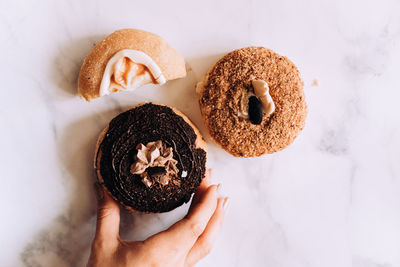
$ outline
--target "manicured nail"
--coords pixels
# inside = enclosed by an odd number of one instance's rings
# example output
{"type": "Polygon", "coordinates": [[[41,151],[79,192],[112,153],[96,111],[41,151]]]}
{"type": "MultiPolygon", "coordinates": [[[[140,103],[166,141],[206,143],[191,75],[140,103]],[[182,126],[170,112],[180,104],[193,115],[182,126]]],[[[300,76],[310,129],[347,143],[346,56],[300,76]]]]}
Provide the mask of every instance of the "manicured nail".
{"type": "Polygon", "coordinates": [[[97,182],[93,184],[95,185],[94,186],[96,193],[97,200],[100,202],[101,201],[104,199],[104,191],[101,184],[97,182]]]}
{"type": "Polygon", "coordinates": [[[223,202],[223,209],[226,210],[229,205],[229,199],[230,198],[226,197],[223,202]]]}

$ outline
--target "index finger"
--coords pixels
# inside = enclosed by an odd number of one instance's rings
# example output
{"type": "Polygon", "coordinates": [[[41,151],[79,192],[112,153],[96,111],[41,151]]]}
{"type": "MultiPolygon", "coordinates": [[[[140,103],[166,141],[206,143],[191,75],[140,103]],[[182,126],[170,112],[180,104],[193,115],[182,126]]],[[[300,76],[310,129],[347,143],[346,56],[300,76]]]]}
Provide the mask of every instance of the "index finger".
{"type": "Polygon", "coordinates": [[[205,176],[202,181],[198,188],[197,188],[192,200],[191,204],[189,208],[189,213],[193,208],[197,203],[198,203],[202,196],[207,190],[211,183],[211,174],[212,170],[211,169],[207,169],[205,175],[205,176]]]}

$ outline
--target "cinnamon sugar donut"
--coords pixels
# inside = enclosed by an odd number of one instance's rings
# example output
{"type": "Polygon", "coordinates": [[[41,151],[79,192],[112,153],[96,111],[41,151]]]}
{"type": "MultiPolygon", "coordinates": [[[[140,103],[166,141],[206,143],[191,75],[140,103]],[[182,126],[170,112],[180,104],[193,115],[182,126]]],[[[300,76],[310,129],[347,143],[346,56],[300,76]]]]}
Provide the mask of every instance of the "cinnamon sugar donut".
{"type": "Polygon", "coordinates": [[[297,68],[289,59],[263,47],[248,47],[232,51],[224,56],[208,71],[203,80],[197,86],[196,90],[198,94],[200,107],[204,122],[213,140],[228,152],[237,157],[254,157],[279,151],[291,144],[304,127],[307,113],[307,107],[303,90],[303,82],[297,68]],[[265,85],[262,95],[258,95],[255,84],[265,85]]]}

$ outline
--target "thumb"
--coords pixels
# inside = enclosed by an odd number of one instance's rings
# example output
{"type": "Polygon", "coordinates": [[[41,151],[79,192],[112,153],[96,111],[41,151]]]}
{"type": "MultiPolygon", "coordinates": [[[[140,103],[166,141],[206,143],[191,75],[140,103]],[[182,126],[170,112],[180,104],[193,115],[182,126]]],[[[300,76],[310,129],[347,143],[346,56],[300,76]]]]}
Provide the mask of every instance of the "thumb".
{"type": "Polygon", "coordinates": [[[96,231],[95,242],[110,244],[114,244],[118,243],[119,230],[120,220],[120,208],[118,204],[110,195],[103,185],[96,183],[95,186],[98,198],[97,223],[96,227],[96,231]]]}

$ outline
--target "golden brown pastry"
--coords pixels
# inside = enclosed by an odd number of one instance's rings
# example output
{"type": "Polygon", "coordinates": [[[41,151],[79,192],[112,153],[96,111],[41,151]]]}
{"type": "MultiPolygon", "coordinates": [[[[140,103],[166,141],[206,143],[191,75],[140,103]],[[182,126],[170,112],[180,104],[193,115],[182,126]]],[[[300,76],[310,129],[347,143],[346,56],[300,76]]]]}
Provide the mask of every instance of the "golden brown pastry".
{"type": "Polygon", "coordinates": [[[157,35],[149,32],[133,29],[123,29],[115,32],[108,36],[97,44],[85,59],[81,68],[78,79],[78,93],[88,101],[118,91],[133,90],[147,83],[162,84],[169,80],[180,78],[186,76],[186,69],[183,57],[165,41],[157,35]]]}

